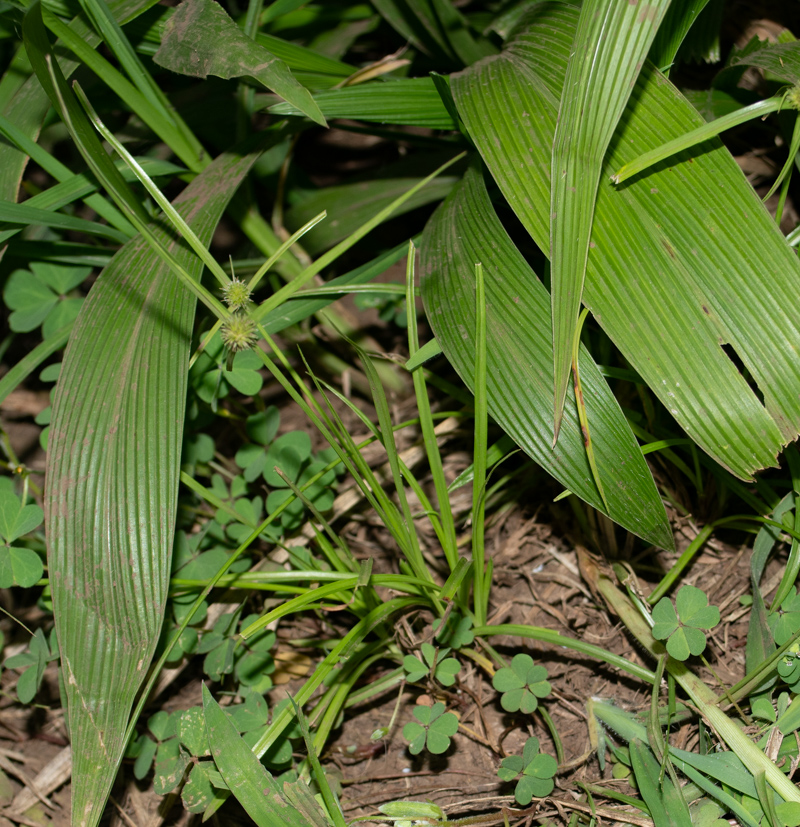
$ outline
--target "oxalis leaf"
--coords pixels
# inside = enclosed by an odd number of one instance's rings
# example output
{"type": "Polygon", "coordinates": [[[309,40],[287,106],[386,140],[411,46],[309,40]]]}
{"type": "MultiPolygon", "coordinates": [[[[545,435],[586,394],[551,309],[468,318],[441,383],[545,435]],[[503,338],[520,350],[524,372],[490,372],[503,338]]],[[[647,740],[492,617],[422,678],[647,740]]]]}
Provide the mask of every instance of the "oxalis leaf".
{"type": "Polygon", "coordinates": [[[310,94],[294,77],[285,63],[245,34],[225,12],[220,5],[210,0],[184,0],[167,23],[161,46],[154,56],[155,62],[174,72],[204,78],[210,74],[225,79],[251,75],[316,122],[325,126],[326,121],[310,94]]]}
{"type": "MultiPolygon", "coordinates": [[[[745,480],[760,468],[775,464],[778,451],[800,431],[800,382],[795,359],[800,346],[800,321],[791,311],[800,290],[800,263],[728,152],[716,139],[683,152],[615,189],[606,178],[636,156],[696,127],[702,120],[683,95],[649,64],[645,64],[610,144],[596,201],[583,298],[598,322],[687,433],[716,460],[745,480]],[[730,343],[763,393],[764,404],[720,345],[730,343]]],[[[557,113],[578,11],[568,4],[539,3],[500,56],[486,59],[452,78],[451,87],[460,114],[474,142],[508,202],[539,247],[547,253],[550,243],[550,168],[557,113]]],[[[512,382],[519,365],[509,360],[502,381],[512,382]]]]}
{"type": "Polygon", "coordinates": [[[700,589],[691,585],[684,585],[676,596],[676,608],[668,598],[662,598],[654,608],[652,614],[654,625],[652,629],[652,636],[658,640],[665,640],[668,653],[677,660],[684,661],[691,655],[699,655],[706,647],[706,635],[700,630],[710,630],[719,623],[720,617],[719,609],[715,606],[709,606],[706,594],[700,589]]]}
{"type": "MultiPolygon", "coordinates": [[[[103,271],[83,305],[66,352],[54,400],[45,499],[48,557],[56,626],[60,646],[73,751],[73,824],[92,826],[98,823],[124,749],[124,735],[134,698],[148,668],[160,632],[170,573],[189,353],[195,300],[139,237],[126,244],[103,271]]],[[[196,179],[174,203],[202,241],[207,244],[226,204],[260,152],[223,154],[196,179]]],[[[198,278],[203,266],[173,234],[160,227],[154,231],[186,270],[198,278]]],[[[278,132],[267,135],[265,141],[279,140],[278,132]]]]}
{"type": "MultiPolygon", "coordinates": [[[[477,158],[459,185],[429,221],[421,243],[422,292],[428,319],[443,350],[466,384],[471,386],[474,374],[475,287],[473,274],[475,262],[483,262],[487,310],[487,388],[489,413],[531,457],[578,496],[600,510],[606,511],[588,465],[581,428],[574,404],[566,407],[558,446],[551,450],[554,423],[550,296],[508,236],[491,206],[477,158]]],[[[665,510],[640,450],[617,403],[587,352],[582,348],[580,360],[582,379],[598,468],[604,480],[611,518],[657,546],[671,548],[673,541],[665,510]]]]}

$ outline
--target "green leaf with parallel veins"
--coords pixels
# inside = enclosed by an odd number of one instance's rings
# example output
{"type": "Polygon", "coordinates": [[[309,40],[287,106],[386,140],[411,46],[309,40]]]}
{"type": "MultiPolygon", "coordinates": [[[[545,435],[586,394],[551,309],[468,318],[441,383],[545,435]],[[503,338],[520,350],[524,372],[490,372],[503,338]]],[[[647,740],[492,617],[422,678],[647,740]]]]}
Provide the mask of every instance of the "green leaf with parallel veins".
{"type": "Polygon", "coordinates": [[[787,83],[794,84],[800,82],[800,46],[798,42],[782,43],[772,43],[767,40],[759,41],[754,38],[755,42],[751,41],[742,49],[734,50],[730,56],[725,68],[754,66],[764,70],[778,77],[787,83]]]}
{"type": "Polygon", "coordinates": [[[637,3],[622,3],[617,0],[583,0],[566,70],[553,146],[551,170],[550,235],[554,363],[555,367],[555,422],[557,434],[568,387],[574,337],[577,329],[596,198],[605,154],[636,79],[670,0],[650,0],[645,15],[637,3]]]}
{"type": "MultiPolygon", "coordinates": [[[[422,293],[428,319],[446,355],[468,387],[473,383],[475,314],[474,263],[480,261],[484,267],[487,313],[487,373],[488,411],[495,421],[537,462],[573,492],[601,511],[605,510],[587,461],[582,431],[575,407],[566,409],[559,443],[553,450],[553,377],[550,296],[501,226],[488,197],[479,164],[473,162],[462,182],[428,222],[421,244],[422,293]]],[[[581,351],[581,375],[598,468],[603,479],[616,481],[605,488],[612,519],[656,545],[672,548],[672,534],[661,498],[622,411],[588,353],[581,351]]],[[[507,101],[495,103],[503,111],[507,101]]]]}
{"type": "Polygon", "coordinates": [[[174,72],[202,78],[212,75],[226,79],[247,76],[255,78],[320,125],[327,126],[326,121],[310,94],[294,77],[286,64],[245,34],[219,5],[209,0],[183,0],[165,27],[161,45],[154,57],[155,62],[174,72]]]}
{"type": "MultiPolygon", "coordinates": [[[[195,301],[139,235],[123,247],[95,282],[76,322],[55,393],[45,497],[49,567],[56,625],[60,643],[73,752],[73,811],[90,827],[98,822],[123,753],[129,714],[159,639],[169,584],[186,392],[186,379],[195,301]]],[[[201,240],[207,244],[231,195],[261,152],[234,152],[218,157],[175,201],[201,240]]],[[[191,274],[199,278],[203,265],[169,229],[158,225],[154,233],[191,274]]],[[[160,774],[164,780],[183,773],[178,764],[160,774]]],[[[280,135],[267,132],[264,144],[280,135]]]]}
{"type": "MultiPolygon", "coordinates": [[[[682,427],[708,453],[735,474],[748,480],[757,469],[775,464],[778,451],[800,431],[800,379],[793,354],[800,352],[800,319],[789,311],[800,291],[800,263],[730,155],[716,139],[674,157],[617,188],[604,179],[598,189],[583,299],[593,316],[682,427]],[[763,394],[764,404],[719,344],[728,343],[736,351],[763,394]]],[[[574,6],[555,2],[534,6],[526,28],[519,28],[500,56],[488,59],[451,78],[451,88],[462,119],[504,196],[541,250],[550,248],[550,161],[557,114],[578,13],[574,6]]],[[[696,127],[701,120],[691,105],[651,66],[645,63],[607,152],[604,170],[609,176],[631,159],[696,127]]],[[[506,360],[517,372],[519,360],[506,360]]]]}
{"type": "Polygon", "coordinates": [[[309,821],[301,812],[289,806],[281,787],[267,771],[252,751],[242,739],[233,723],[212,697],[207,687],[203,686],[203,699],[208,735],[214,760],[226,784],[258,827],[308,827],[309,821]]]}
{"type": "MultiPolygon", "coordinates": [[[[443,103],[431,78],[410,78],[394,80],[386,80],[321,92],[314,99],[327,118],[345,118],[382,123],[424,127],[436,129],[453,130],[458,128],[443,103]]],[[[286,102],[269,107],[271,113],[282,115],[296,115],[301,114],[299,109],[286,102]]]]}

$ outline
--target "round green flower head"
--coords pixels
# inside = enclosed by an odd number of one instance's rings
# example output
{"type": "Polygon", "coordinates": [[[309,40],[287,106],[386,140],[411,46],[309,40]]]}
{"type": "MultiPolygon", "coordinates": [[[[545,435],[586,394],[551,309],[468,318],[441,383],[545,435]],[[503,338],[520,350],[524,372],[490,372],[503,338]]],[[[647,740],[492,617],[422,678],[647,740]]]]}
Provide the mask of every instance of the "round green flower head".
{"type": "Polygon", "coordinates": [[[786,92],[786,98],[791,106],[795,109],[800,109],[800,84],[796,84],[786,92]]]}
{"type": "Polygon", "coordinates": [[[230,352],[234,353],[252,348],[256,343],[258,339],[257,331],[255,322],[245,313],[235,313],[222,325],[220,333],[223,344],[230,352]]]}
{"type": "Polygon", "coordinates": [[[251,292],[246,283],[234,277],[222,290],[223,300],[230,309],[234,312],[241,310],[246,307],[251,300],[251,292]]]}

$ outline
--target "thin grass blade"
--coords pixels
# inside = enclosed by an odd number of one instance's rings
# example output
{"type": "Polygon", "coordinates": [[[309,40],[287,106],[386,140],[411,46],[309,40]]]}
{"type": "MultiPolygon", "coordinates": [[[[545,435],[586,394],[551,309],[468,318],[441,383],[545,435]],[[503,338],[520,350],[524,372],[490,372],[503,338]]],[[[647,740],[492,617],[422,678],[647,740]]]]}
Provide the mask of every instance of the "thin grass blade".
{"type": "Polygon", "coordinates": [[[484,533],[487,474],[488,432],[487,368],[487,314],[484,272],[482,262],[476,261],[474,265],[475,291],[474,329],[475,353],[472,386],[475,399],[473,454],[472,509],[472,554],[474,570],[474,603],[475,625],[486,624],[489,597],[488,585],[491,581],[486,578],[484,533]]]}
{"type": "MultiPolygon", "coordinates": [[[[31,139],[36,139],[51,103],[35,75],[31,75],[15,92],[3,110],[4,117],[19,129],[21,133],[31,139]]],[[[11,143],[0,142],[0,197],[9,200],[16,200],[22,175],[29,158],[11,143]]],[[[157,0],[110,0],[108,7],[115,19],[123,23],[127,22],[153,6],[157,0]]],[[[100,40],[81,17],[72,20],[68,25],[74,33],[91,47],[97,47],[100,40]]],[[[78,61],[62,59],[59,64],[64,75],[68,78],[79,65],[78,61]]],[[[96,210],[95,202],[89,204],[96,210]]]]}
{"type": "Polygon", "coordinates": [[[12,224],[18,224],[28,226],[47,226],[66,231],[74,231],[112,240],[118,243],[125,243],[131,236],[113,228],[96,222],[65,215],[59,212],[30,206],[26,204],[20,204],[0,201],[0,221],[12,224]]]}
{"type": "MultiPolygon", "coordinates": [[[[443,552],[453,573],[459,565],[457,535],[447,483],[434,428],[434,424],[423,370],[412,371],[416,401],[423,439],[437,497],[442,534],[441,540],[443,552]]],[[[415,269],[416,247],[409,241],[408,248],[406,279],[406,304],[410,311],[407,315],[408,321],[408,337],[410,361],[420,352],[418,337],[417,315],[415,311],[415,269]]]]}

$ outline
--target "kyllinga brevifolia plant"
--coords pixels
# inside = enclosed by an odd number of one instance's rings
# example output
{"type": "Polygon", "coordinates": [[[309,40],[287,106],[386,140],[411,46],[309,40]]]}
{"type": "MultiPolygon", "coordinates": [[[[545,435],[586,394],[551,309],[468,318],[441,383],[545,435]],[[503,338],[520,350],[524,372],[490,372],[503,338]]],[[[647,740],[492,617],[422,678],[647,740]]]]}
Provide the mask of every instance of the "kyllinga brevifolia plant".
{"type": "MultiPolygon", "coordinates": [[[[765,487],[756,496],[730,476],[749,481],[800,433],[799,265],[793,249],[719,140],[697,128],[721,129],[711,103],[700,113],[668,77],[706,2],[537,2],[453,5],[447,0],[342,4],[339,19],[331,4],[249,1],[245,8],[188,0],[173,8],[145,0],[81,0],[77,5],[36,1],[2,8],[6,72],[0,82],[0,178],[5,256],[15,263],[3,290],[12,331],[42,330],[43,341],[0,380],[1,399],[66,345],[53,396],[44,493],[47,569],[73,754],[73,825],[97,825],[128,744],[142,774],[162,756],[159,784],[186,783],[186,806],[210,818],[233,792],[257,824],[344,824],[344,815],[317,758],[348,706],[411,681],[437,695],[458,681],[463,657],[493,673],[502,709],[546,722],[547,673],[520,652],[507,663],[486,641],[497,635],[537,638],[597,657],[656,687],[647,725],[619,716],[618,731],[649,815],[658,825],[691,820],[673,774],[680,771],[721,809],[750,825],[756,805],[772,826],[793,822],[800,795],[772,755],[746,737],[722,705],[748,703],[784,734],[796,731],[794,701],[770,696],[776,673],[795,687],[794,581],[800,567],[797,509],[765,487]],[[704,595],[679,591],[674,606],[664,595],[682,569],[676,569],[648,599],[620,591],[604,572],[583,575],[659,664],[655,673],[593,645],[539,627],[488,623],[493,564],[483,548],[484,511],[493,489],[487,466],[489,418],[570,492],[650,545],[673,550],[672,527],[643,453],[671,449],[677,468],[695,483],[703,467],[741,495],[765,523],[754,545],[747,681],[721,699],[691,671],[713,619],[704,595]],[[417,413],[435,497],[429,495],[396,446],[384,381],[396,375],[372,361],[332,302],[346,292],[404,300],[417,413]],[[423,363],[442,352],[475,396],[469,414],[475,429],[469,555],[459,543],[423,363]],[[274,658],[253,641],[283,617],[335,609],[351,619],[287,703],[268,712],[250,693],[268,691],[274,658]],[[292,169],[294,148],[332,121],[401,145],[405,155],[380,174],[315,192],[292,169]],[[192,710],[133,734],[161,665],[195,653],[209,658],[208,677],[244,699],[227,714],[207,688],[192,710]],[[335,480],[345,471],[399,549],[396,572],[376,574],[354,555],[330,518],[335,480]],[[361,391],[372,395],[373,422],[315,368],[342,369],[338,355],[317,348],[314,372],[274,336],[312,319],[353,339],[361,391]],[[738,788],[710,761],[690,761],[671,748],[659,722],[661,676],[682,692],[721,739],[738,788]],[[376,227],[403,211],[420,232],[420,291],[434,339],[419,347],[413,244],[378,252],[359,245],[355,270],[342,258],[376,227]],[[278,434],[259,395],[265,378],[288,395],[327,445],[315,452],[299,430],[278,434]],[[424,609],[442,626],[457,615],[458,634],[405,649],[390,634],[397,616],[424,609]],[[239,616],[206,618],[216,588],[270,593],[270,609],[244,627],[239,616]],[[224,214],[247,240],[247,254],[228,271],[207,251],[224,214]],[[768,607],[759,582],[780,532],[796,540],[776,597],[768,607]],[[337,413],[345,409],[385,449],[386,477],[377,477],[337,413]],[[409,50],[404,57],[355,66],[376,37],[409,50]],[[227,466],[210,432],[225,416],[240,439],[227,466]],[[645,400],[642,417],[621,406],[607,379],[634,385],[645,400]],[[31,158],[49,182],[18,205],[21,180],[31,158]],[[415,523],[425,516],[442,551],[436,569],[425,555],[415,523]],[[408,251],[407,284],[382,286],[374,280],[408,251]],[[287,549],[278,571],[249,562],[276,541],[287,549]],[[290,535],[311,517],[313,546],[293,548],[290,535]],[[380,660],[393,668],[366,689],[359,681],[380,660]],[[421,227],[413,208],[444,200],[421,227]],[[79,289],[89,267],[101,270],[84,301],[79,289]],[[293,767],[290,734],[309,756],[293,767]],[[276,782],[264,765],[298,774],[276,782]],[[246,654],[263,666],[243,679],[246,654]],[[67,145],[65,165],[51,141],[67,145]],[[172,204],[161,192],[182,187],[172,204]],[[305,784],[313,776],[322,805],[305,784]]],[[[792,108],[800,78],[800,50],[789,32],[778,45],[756,42],[731,56],[708,100],[717,100],[750,65],[765,71],[765,100],[749,111],[732,92],[724,102],[740,118],[792,108]]],[[[27,471],[8,459],[25,484],[6,495],[7,584],[30,587],[41,574],[27,471]]],[[[501,768],[520,805],[553,791],[554,761],[534,738],[501,768]]],[[[461,724],[438,696],[403,728],[414,752],[446,752],[461,724]]],[[[42,672],[51,652],[42,637],[18,665],[42,672]]],[[[800,490],[796,456],[789,453],[792,492],[800,490]]],[[[790,165],[781,183],[781,211],[791,178],[790,165]]]]}

